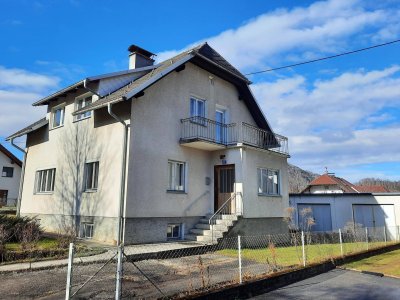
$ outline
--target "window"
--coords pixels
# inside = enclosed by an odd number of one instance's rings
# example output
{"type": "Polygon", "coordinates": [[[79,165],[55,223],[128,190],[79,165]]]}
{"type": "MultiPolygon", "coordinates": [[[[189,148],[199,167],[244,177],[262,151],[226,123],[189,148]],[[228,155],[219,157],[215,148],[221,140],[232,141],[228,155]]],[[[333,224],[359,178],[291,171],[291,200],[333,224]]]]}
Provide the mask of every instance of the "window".
{"type": "Polygon", "coordinates": [[[205,118],[205,100],[198,99],[194,98],[191,98],[190,101],[190,117],[196,117],[196,116],[200,117],[205,118]]]}
{"type": "Polygon", "coordinates": [[[55,128],[63,126],[64,124],[65,107],[63,106],[59,106],[52,109],[52,128],[55,128]]]}
{"type": "Polygon", "coordinates": [[[278,170],[274,170],[259,168],[258,171],[258,193],[262,195],[279,195],[280,192],[279,187],[279,172],[278,170]]]}
{"type": "Polygon", "coordinates": [[[13,177],[13,173],[14,169],[13,167],[3,167],[2,172],[2,177],[13,177]]]}
{"type": "Polygon", "coordinates": [[[97,190],[98,186],[99,163],[99,162],[98,161],[96,162],[85,163],[85,190],[97,190]]]}
{"type": "Polygon", "coordinates": [[[93,237],[94,225],[93,223],[83,223],[83,230],[82,235],[83,233],[83,238],[90,239],[94,238],[93,237]]]}
{"type": "Polygon", "coordinates": [[[167,229],[167,238],[170,239],[180,239],[181,237],[181,224],[168,224],[167,229]]]}
{"type": "Polygon", "coordinates": [[[169,179],[168,190],[171,191],[183,191],[185,190],[184,186],[185,178],[185,163],[181,162],[172,161],[168,161],[169,179]]]}
{"type": "Polygon", "coordinates": [[[0,204],[6,204],[7,202],[8,194],[8,190],[0,190],[0,204]]]}
{"type": "MultiPolygon", "coordinates": [[[[88,96],[84,96],[76,99],[75,106],[76,110],[78,110],[87,106],[92,103],[92,95],[88,96]]],[[[88,118],[91,116],[91,111],[89,111],[75,116],[75,119],[76,121],[88,118]]]]}
{"type": "Polygon", "coordinates": [[[35,192],[38,193],[44,193],[53,192],[54,190],[55,175],[56,169],[52,169],[40,170],[36,172],[36,185],[35,192]]]}

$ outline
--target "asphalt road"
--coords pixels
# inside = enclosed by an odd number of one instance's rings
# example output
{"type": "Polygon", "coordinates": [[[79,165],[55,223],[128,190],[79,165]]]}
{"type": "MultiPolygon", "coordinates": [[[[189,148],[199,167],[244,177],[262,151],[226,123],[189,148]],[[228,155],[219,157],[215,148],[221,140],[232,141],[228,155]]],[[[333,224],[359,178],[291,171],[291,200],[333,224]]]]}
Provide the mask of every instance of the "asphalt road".
{"type": "Polygon", "coordinates": [[[336,269],[329,272],[301,281],[250,299],[324,299],[336,299],[379,300],[385,300],[400,299],[400,279],[363,274],[358,272],[345,270],[336,269]]]}

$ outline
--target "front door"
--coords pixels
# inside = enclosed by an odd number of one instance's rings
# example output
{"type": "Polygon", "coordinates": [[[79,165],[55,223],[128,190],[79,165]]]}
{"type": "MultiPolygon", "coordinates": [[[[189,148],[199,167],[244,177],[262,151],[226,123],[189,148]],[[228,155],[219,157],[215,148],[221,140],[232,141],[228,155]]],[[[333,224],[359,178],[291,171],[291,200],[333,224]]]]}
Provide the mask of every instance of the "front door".
{"type": "MultiPolygon", "coordinates": [[[[235,171],[235,165],[234,164],[230,165],[221,165],[215,166],[214,173],[214,213],[229,199],[234,196],[235,171]]],[[[235,213],[235,199],[228,204],[226,213],[235,213]]]]}

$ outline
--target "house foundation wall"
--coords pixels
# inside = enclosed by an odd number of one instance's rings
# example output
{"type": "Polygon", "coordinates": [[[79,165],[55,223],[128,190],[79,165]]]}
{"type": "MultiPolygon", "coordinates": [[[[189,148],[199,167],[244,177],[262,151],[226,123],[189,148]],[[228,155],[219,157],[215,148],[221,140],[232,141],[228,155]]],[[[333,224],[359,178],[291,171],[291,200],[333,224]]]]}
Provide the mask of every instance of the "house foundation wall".
{"type": "Polygon", "coordinates": [[[127,218],[126,223],[125,244],[153,243],[158,242],[164,242],[168,241],[167,236],[167,230],[168,224],[182,224],[181,229],[183,233],[183,237],[188,234],[191,229],[198,223],[202,216],[196,216],[194,217],[170,217],[148,218],[127,218]]]}
{"type": "Polygon", "coordinates": [[[272,234],[284,234],[288,233],[288,226],[284,219],[284,218],[277,217],[275,218],[243,218],[239,219],[235,226],[228,232],[228,237],[244,236],[252,236],[272,234]]]}

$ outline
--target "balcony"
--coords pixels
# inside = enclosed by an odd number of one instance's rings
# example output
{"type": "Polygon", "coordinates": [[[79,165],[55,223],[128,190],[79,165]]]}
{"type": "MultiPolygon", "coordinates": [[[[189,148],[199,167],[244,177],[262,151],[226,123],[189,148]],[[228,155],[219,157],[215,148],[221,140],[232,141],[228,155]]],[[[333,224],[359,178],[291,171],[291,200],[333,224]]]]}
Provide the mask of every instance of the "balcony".
{"type": "Polygon", "coordinates": [[[215,121],[197,116],[195,117],[187,118],[181,120],[181,136],[180,143],[183,145],[199,149],[211,151],[223,149],[227,147],[242,144],[283,154],[288,155],[288,138],[259,128],[255,126],[242,122],[238,124],[234,123],[228,124],[219,123],[215,121]]]}

